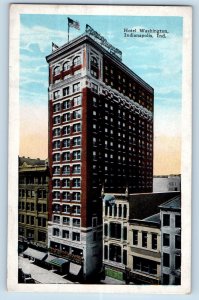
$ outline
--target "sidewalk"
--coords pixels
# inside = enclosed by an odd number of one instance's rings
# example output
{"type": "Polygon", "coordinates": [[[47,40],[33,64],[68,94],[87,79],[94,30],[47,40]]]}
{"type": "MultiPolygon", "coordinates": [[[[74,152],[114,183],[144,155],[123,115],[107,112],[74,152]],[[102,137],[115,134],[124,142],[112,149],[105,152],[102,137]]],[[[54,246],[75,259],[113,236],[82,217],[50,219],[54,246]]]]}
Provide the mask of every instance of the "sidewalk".
{"type": "Polygon", "coordinates": [[[28,274],[30,273],[33,279],[40,283],[47,284],[74,284],[74,283],[70,281],[63,278],[62,277],[62,276],[55,273],[51,270],[50,271],[40,267],[30,262],[31,261],[27,258],[24,258],[20,256],[19,257],[19,268],[22,268],[23,272],[28,274]]]}
{"type": "MultiPolygon", "coordinates": [[[[31,274],[31,276],[37,283],[48,284],[76,284],[79,282],[72,282],[62,277],[62,276],[55,273],[51,270],[48,270],[40,267],[31,262],[28,258],[25,258],[21,256],[18,257],[19,261],[19,268],[22,268],[23,272],[29,274],[31,274]]],[[[98,284],[120,285],[125,285],[125,282],[106,276],[105,280],[101,280],[98,284]]]]}

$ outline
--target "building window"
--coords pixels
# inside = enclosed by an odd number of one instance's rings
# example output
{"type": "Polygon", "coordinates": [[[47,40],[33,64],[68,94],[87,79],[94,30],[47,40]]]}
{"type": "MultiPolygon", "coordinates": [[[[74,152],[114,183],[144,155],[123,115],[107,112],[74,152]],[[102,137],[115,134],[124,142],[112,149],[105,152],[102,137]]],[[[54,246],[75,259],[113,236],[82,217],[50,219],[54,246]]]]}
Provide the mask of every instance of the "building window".
{"type": "Polygon", "coordinates": [[[59,229],[57,228],[53,228],[53,236],[59,236],[59,229]]]}
{"type": "Polygon", "coordinates": [[[70,94],[70,87],[68,86],[69,87],[65,87],[63,90],[63,96],[66,96],[70,94]]]}
{"type": "Polygon", "coordinates": [[[80,233],[74,232],[72,234],[72,240],[75,241],[80,241],[80,233]]]}
{"type": "Polygon", "coordinates": [[[138,230],[133,230],[133,245],[138,245],[138,230]]]}
{"type": "Polygon", "coordinates": [[[63,217],[63,224],[66,225],[70,225],[70,218],[68,217],[63,217]]]}
{"type": "Polygon", "coordinates": [[[96,70],[91,69],[90,74],[91,72],[91,74],[94,78],[98,78],[98,74],[96,70]]]}
{"type": "Polygon", "coordinates": [[[91,56],[91,65],[95,65],[93,66],[98,67],[98,63],[97,59],[93,56],[91,56]]]}
{"type": "Polygon", "coordinates": [[[79,82],[75,84],[73,84],[73,91],[74,93],[80,91],[80,82],[79,82]]]}
{"type": "Polygon", "coordinates": [[[73,187],[80,187],[81,186],[80,179],[81,178],[74,178],[73,181],[73,187]]]}
{"type": "Polygon", "coordinates": [[[60,205],[58,204],[54,204],[53,207],[53,212],[58,213],[60,212],[60,205]]]}
{"type": "Polygon", "coordinates": [[[98,86],[96,84],[92,83],[91,84],[91,90],[96,93],[98,92],[98,86]]]}
{"type": "Polygon", "coordinates": [[[104,236],[107,237],[108,235],[108,224],[104,224],[104,236]]]}
{"type": "Polygon", "coordinates": [[[63,66],[63,71],[65,71],[69,69],[70,69],[70,62],[68,61],[64,63],[63,66]]]}
{"type": "Polygon", "coordinates": [[[80,201],[80,192],[73,192],[72,195],[72,199],[75,201],[80,201]]]}
{"type": "Polygon", "coordinates": [[[60,160],[60,155],[61,154],[57,153],[53,155],[53,162],[61,161],[60,160]]]}
{"type": "Polygon", "coordinates": [[[62,130],[63,135],[67,135],[70,134],[70,126],[64,126],[62,130]]]}
{"type": "Polygon", "coordinates": [[[175,235],[175,248],[177,249],[181,249],[181,236],[179,235],[175,235]]]}
{"type": "Polygon", "coordinates": [[[109,258],[111,261],[115,261],[116,262],[121,263],[121,247],[119,245],[115,245],[111,244],[109,246],[109,258]]]}
{"type": "Polygon", "coordinates": [[[70,159],[70,152],[64,152],[62,156],[63,161],[69,161],[70,159]]]}
{"type": "Polygon", "coordinates": [[[46,242],[46,234],[47,233],[43,232],[38,231],[38,241],[42,242],[46,242]]]}
{"type": "Polygon", "coordinates": [[[104,259],[108,259],[108,246],[106,244],[104,247],[104,259]]]}
{"type": "Polygon", "coordinates": [[[54,72],[53,73],[55,76],[59,74],[60,72],[60,68],[61,67],[57,66],[54,68],[54,72]]]}
{"type": "Polygon", "coordinates": [[[61,130],[60,132],[60,128],[57,128],[53,130],[53,137],[55,137],[60,136],[61,130]]]}
{"type": "Polygon", "coordinates": [[[53,112],[57,112],[60,111],[61,108],[60,103],[58,103],[54,105],[53,108],[53,112]]]}
{"type": "Polygon", "coordinates": [[[63,122],[67,122],[70,121],[70,113],[67,113],[63,115],[63,122]]]}
{"type": "Polygon", "coordinates": [[[76,150],[78,151],[73,151],[72,158],[73,156],[73,160],[80,160],[81,156],[81,154],[80,150],[76,150]]]}
{"type": "Polygon", "coordinates": [[[123,227],[123,240],[127,240],[127,227],[123,227]]]}
{"type": "Polygon", "coordinates": [[[73,126],[73,132],[80,132],[81,130],[81,124],[79,123],[75,124],[73,126]]]}
{"type": "Polygon", "coordinates": [[[81,96],[76,96],[78,97],[74,97],[73,100],[73,105],[76,106],[81,105],[81,96]]]}
{"type": "Polygon", "coordinates": [[[170,246],[170,235],[165,233],[163,235],[163,246],[168,246],[166,247],[170,246]]]}
{"type": "Polygon", "coordinates": [[[170,255],[167,253],[163,253],[163,266],[166,267],[170,267],[170,255]]]}
{"type": "Polygon", "coordinates": [[[59,124],[61,120],[60,116],[57,116],[53,118],[53,123],[54,125],[59,124]]]}
{"type": "Polygon", "coordinates": [[[81,144],[81,137],[74,137],[73,140],[73,146],[80,146],[81,144]]]}
{"type": "Polygon", "coordinates": [[[73,165],[72,170],[73,174],[80,174],[81,171],[80,164],[76,164],[78,165],[73,165]]]}
{"type": "Polygon", "coordinates": [[[122,206],[123,205],[119,204],[119,210],[118,215],[121,219],[122,215],[122,206]]]}
{"type": "Polygon", "coordinates": [[[62,207],[63,213],[70,213],[71,211],[70,205],[63,205],[62,207]]]}
{"type": "MultiPolygon", "coordinates": [[[[60,223],[60,216],[54,216],[53,218],[53,222],[56,223],[60,223]]],[[[38,221],[39,221],[39,220],[38,219],[38,221]]]]}
{"type": "Polygon", "coordinates": [[[62,186],[65,187],[69,188],[70,186],[70,179],[63,179],[62,182],[62,186]]]}
{"type": "Polygon", "coordinates": [[[150,274],[152,274],[156,275],[157,273],[157,262],[150,260],[134,256],[133,259],[133,269],[139,271],[150,274]]]}
{"type": "Polygon", "coordinates": [[[62,195],[62,199],[68,201],[70,201],[70,192],[63,192],[62,195]]]}
{"type": "Polygon", "coordinates": [[[169,274],[163,274],[163,285],[169,285],[170,281],[170,277],[169,274]]]}
{"type": "Polygon", "coordinates": [[[81,64],[81,60],[80,56],[78,56],[74,58],[73,61],[73,65],[76,66],[81,64]]]}
{"type": "Polygon", "coordinates": [[[81,118],[81,110],[79,109],[80,110],[73,111],[73,119],[77,119],[81,118]]]}
{"type": "Polygon", "coordinates": [[[126,218],[127,218],[127,206],[125,204],[123,207],[123,217],[126,218]]]}
{"type": "Polygon", "coordinates": [[[62,142],[62,146],[63,148],[67,148],[70,147],[70,139],[64,139],[62,142]]]}
{"type": "Polygon", "coordinates": [[[53,142],[53,149],[59,149],[60,147],[60,141],[57,141],[53,142]]]}
{"type": "Polygon", "coordinates": [[[80,219],[74,218],[73,219],[72,223],[74,227],[80,227],[80,219]]]}
{"type": "Polygon", "coordinates": [[[147,232],[142,232],[142,247],[147,247],[147,232]]]}
{"type": "Polygon", "coordinates": [[[54,201],[55,199],[59,200],[60,198],[60,192],[56,191],[54,192],[53,193],[53,197],[54,201]]]}
{"type": "Polygon", "coordinates": [[[69,175],[70,173],[70,166],[68,165],[66,165],[62,167],[62,174],[65,175],[69,175]]]}
{"type": "Polygon", "coordinates": [[[63,230],[62,233],[62,238],[70,239],[69,238],[69,231],[67,230],[63,230]]]}
{"type": "Polygon", "coordinates": [[[115,223],[111,222],[110,225],[110,237],[113,238],[117,239],[121,239],[121,224],[117,223],[115,223]]]}
{"type": "Polygon", "coordinates": [[[126,265],[127,265],[127,250],[124,249],[123,252],[123,264],[126,265]]]}
{"type": "Polygon", "coordinates": [[[175,215],[175,227],[177,228],[181,228],[181,215],[175,215]]]}
{"type": "Polygon", "coordinates": [[[71,108],[70,107],[70,100],[65,100],[67,101],[64,101],[62,105],[64,110],[65,109],[71,108]]]}
{"type": "Polygon", "coordinates": [[[163,214],[163,226],[170,226],[170,215],[168,214],[163,214]]]}
{"type": "Polygon", "coordinates": [[[157,234],[153,233],[152,234],[151,238],[152,236],[152,249],[155,250],[157,249],[157,234]]]}

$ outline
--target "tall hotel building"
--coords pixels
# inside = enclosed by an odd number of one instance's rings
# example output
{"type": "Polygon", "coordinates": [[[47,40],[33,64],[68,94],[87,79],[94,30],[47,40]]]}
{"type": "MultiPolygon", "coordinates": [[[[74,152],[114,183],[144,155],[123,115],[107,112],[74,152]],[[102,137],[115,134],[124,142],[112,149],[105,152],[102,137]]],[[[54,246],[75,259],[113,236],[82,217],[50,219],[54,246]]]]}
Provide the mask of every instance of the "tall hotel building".
{"type": "Polygon", "coordinates": [[[99,34],[87,24],[85,33],[60,47],[56,47],[46,59],[49,65],[49,164],[51,175],[50,183],[49,214],[49,250],[59,256],[67,258],[70,264],[79,263],[77,270],[81,271],[85,279],[101,270],[102,258],[102,198],[100,194],[104,191],[110,193],[131,193],[152,192],[153,176],[153,109],[154,93],[153,88],[139,77],[122,62],[120,50],[112,46],[99,34]]]}

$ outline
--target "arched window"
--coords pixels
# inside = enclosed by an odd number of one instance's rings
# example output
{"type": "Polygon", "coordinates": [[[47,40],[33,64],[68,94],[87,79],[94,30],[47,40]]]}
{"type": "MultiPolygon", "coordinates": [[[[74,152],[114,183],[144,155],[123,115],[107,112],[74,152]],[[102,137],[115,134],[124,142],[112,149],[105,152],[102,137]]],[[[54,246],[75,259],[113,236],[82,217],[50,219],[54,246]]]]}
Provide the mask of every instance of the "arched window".
{"type": "Polygon", "coordinates": [[[73,60],[73,65],[76,66],[80,64],[81,64],[81,60],[80,56],[76,56],[73,60]]]}
{"type": "Polygon", "coordinates": [[[68,61],[64,63],[63,66],[63,71],[65,71],[69,69],[70,69],[70,62],[68,61]]]}
{"type": "Polygon", "coordinates": [[[60,72],[60,67],[58,66],[57,65],[54,69],[54,70],[53,74],[56,75],[58,75],[60,72]]]}

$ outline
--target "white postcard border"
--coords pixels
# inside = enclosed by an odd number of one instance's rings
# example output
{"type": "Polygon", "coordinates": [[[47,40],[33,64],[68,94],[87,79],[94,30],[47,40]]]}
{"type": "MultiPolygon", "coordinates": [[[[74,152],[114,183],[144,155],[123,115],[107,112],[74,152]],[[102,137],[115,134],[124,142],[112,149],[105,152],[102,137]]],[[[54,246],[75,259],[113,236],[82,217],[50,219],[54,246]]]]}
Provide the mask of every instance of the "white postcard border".
{"type": "Polygon", "coordinates": [[[9,80],[9,159],[8,182],[8,240],[7,273],[7,286],[9,291],[40,292],[82,292],[125,293],[154,294],[179,294],[190,293],[191,287],[191,166],[192,162],[191,158],[192,132],[191,134],[192,114],[192,71],[191,66],[192,44],[192,8],[179,6],[115,6],[93,5],[49,5],[33,4],[35,5],[12,4],[10,8],[10,27],[9,80]],[[18,284],[18,254],[17,250],[18,236],[18,162],[19,136],[19,43],[20,21],[20,14],[48,14],[101,15],[110,15],[149,16],[179,16],[183,17],[183,69],[182,88],[183,92],[182,105],[182,158],[181,162],[182,178],[182,250],[181,286],[145,286],[127,285],[123,286],[99,285],[60,285],[52,285],[48,284],[34,285],[18,284]]]}

